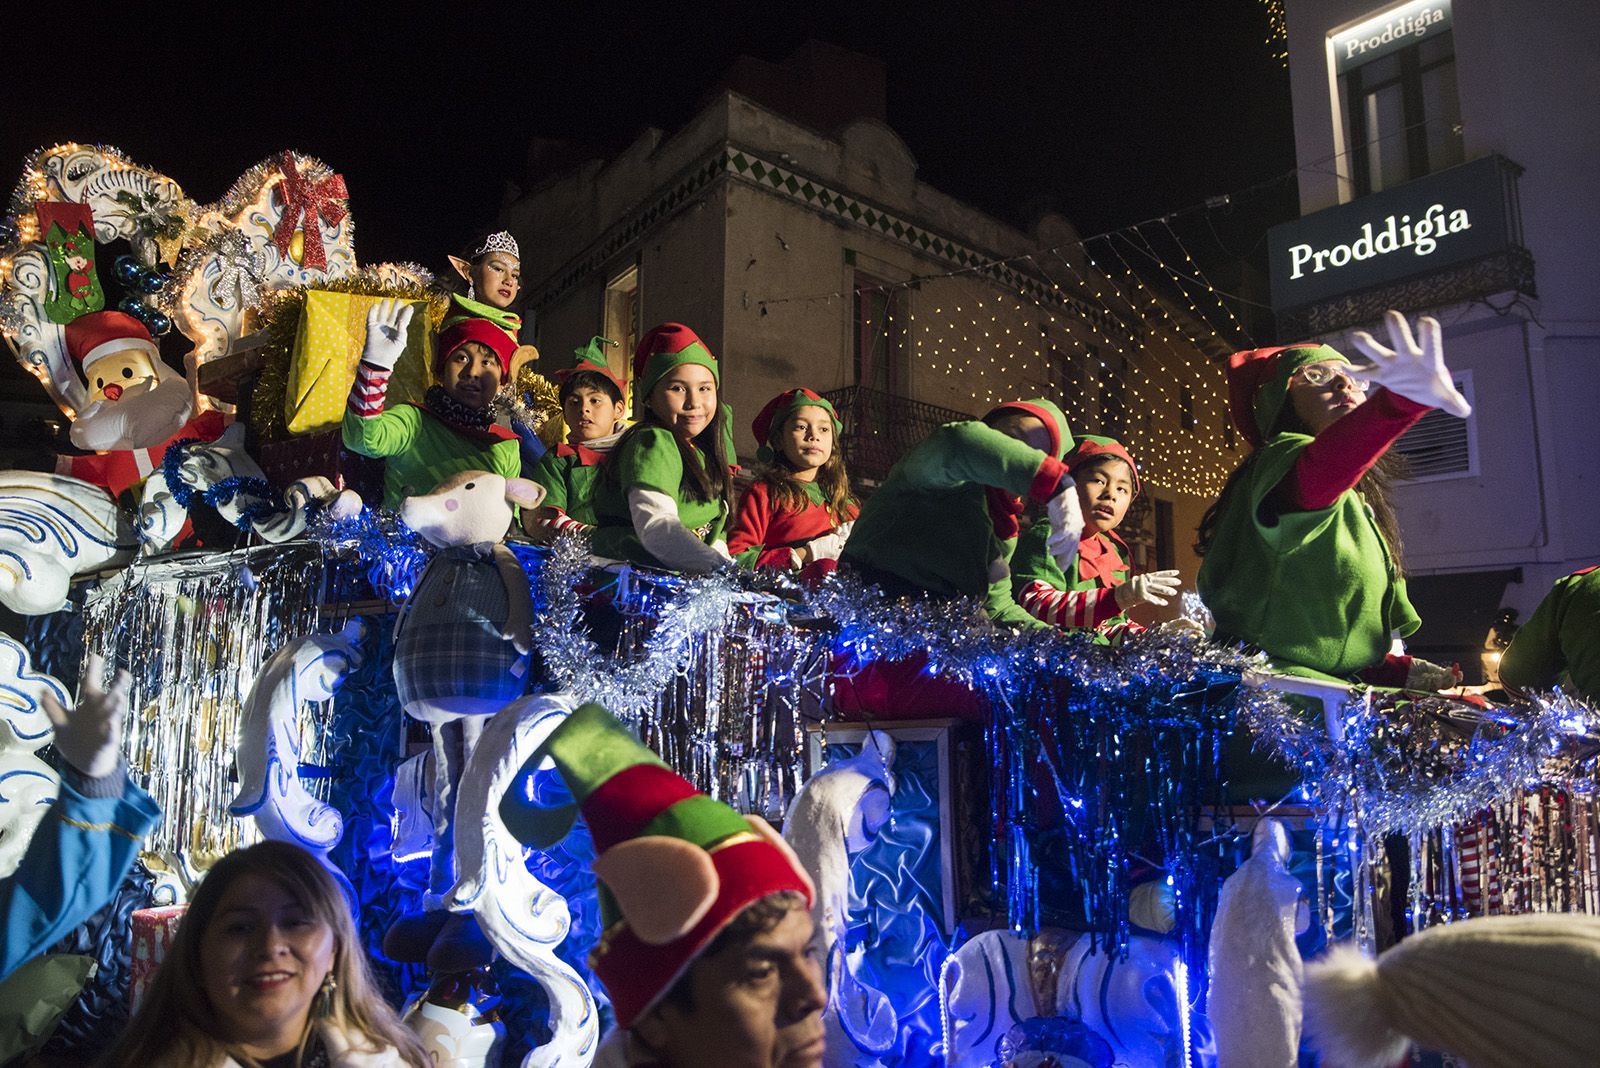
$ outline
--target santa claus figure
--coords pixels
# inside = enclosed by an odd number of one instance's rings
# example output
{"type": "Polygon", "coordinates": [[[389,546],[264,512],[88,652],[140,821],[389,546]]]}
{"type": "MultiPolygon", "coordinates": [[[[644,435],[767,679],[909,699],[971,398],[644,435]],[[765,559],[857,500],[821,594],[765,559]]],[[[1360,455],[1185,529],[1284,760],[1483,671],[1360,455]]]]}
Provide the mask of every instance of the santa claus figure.
{"type": "Polygon", "coordinates": [[[159,350],[148,330],[137,318],[119,311],[106,310],[80,316],[65,327],[65,339],[69,354],[81,370],[88,390],[88,403],[73,419],[69,436],[74,445],[101,455],[59,458],[57,471],[103,486],[115,497],[135,487],[159,467],[170,442],[190,437],[210,442],[221,434],[226,422],[221,414],[210,410],[190,419],[193,408],[188,381],[160,359],[159,350]]]}

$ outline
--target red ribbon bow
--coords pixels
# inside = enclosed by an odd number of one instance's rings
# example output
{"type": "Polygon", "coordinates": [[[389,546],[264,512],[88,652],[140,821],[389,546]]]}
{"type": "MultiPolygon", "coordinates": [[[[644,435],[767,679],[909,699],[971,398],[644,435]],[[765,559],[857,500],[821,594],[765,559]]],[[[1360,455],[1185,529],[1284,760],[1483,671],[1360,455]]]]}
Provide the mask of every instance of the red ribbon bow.
{"type": "Polygon", "coordinates": [[[336,225],[348,214],[344,201],[348,195],[342,175],[336,174],[313,182],[299,174],[292,152],[284,152],[280,167],[283,178],[279,188],[284,204],[284,211],[274,231],[273,239],[281,255],[287,259],[293,233],[298,226],[304,230],[304,250],[302,266],[325,271],[327,262],[321,231],[321,221],[336,225]]]}

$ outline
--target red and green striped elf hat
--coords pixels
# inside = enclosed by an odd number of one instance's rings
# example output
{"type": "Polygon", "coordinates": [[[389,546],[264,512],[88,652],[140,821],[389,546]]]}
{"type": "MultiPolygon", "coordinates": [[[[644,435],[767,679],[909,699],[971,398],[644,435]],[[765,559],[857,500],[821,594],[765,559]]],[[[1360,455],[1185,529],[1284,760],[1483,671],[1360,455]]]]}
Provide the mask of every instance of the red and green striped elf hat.
{"type": "Polygon", "coordinates": [[[1051,437],[1051,454],[1055,460],[1062,460],[1067,452],[1073,448],[1074,442],[1068,427],[1068,420],[1058,405],[1045,398],[1034,398],[1029,400],[1010,402],[998,405],[989,412],[985,418],[1001,411],[1014,411],[1039,418],[1044,424],[1051,437]]]}
{"type": "Polygon", "coordinates": [[[800,408],[811,406],[822,408],[830,415],[833,427],[836,450],[843,430],[842,421],[833,406],[827,399],[807,388],[798,387],[779,394],[766,404],[758,414],[752,424],[752,430],[758,443],[757,458],[763,462],[771,462],[776,455],[769,441],[772,426],[785,424],[800,408]]]}
{"type": "Polygon", "coordinates": [[[605,346],[615,346],[619,343],[596,334],[587,345],[574,351],[575,365],[571,368],[557,370],[555,374],[563,388],[572,375],[582,371],[594,372],[612,383],[617,389],[619,398],[626,396],[626,384],[610,368],[605,351],[605,346]]]}
{"type": "Polygon", "coordinates": [[[532,767],[550,758],[573,794],[575,805],[524,812],[518,830],[528,843],[542,849],[562,839],[580,810],[594,841],[603,932],[589,963],[611,997],[619,1026],[627,1027],[650,1010],[728,923],[752,903],[779,891],[799,891],[810,907],[815,891],[796,855],[762,818],[743,815],[700,792],[674,772],[599,704],[586,704],[555,729],[529,761],[532,767]]]}
{"type": "Polygon", "coordinates": [[[675,368],[687,364],[698,364],[710,370],[720,387],[720,373],[716,359],[709,349],[690,328],[681,324],[668,322],[654,327],[641,338],[634,353],[633,366],[635,416],[642,417],[654,386],[675,368]]]}
{"type": "Polygon", "coordinates": [[[1077,437],[1075,446],[1065,459],[1069,472],[1075,473],[1080,466],[1092,460],[1107,456],[1112,456],[1125,462],[1131,471],[1133,496],[1140,494],[1141,486],[1137,466],[1125,446],[1113,438],[1101,435],[1083,434],[1077,437]]]}

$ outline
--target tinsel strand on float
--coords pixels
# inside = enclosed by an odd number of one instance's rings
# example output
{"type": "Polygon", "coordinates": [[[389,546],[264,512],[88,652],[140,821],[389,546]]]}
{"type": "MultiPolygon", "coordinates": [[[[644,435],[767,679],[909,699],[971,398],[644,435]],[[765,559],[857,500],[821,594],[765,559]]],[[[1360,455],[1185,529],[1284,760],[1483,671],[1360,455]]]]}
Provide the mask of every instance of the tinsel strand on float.
{"type": "MultiPolygon", "coordinates": [[[[134,566],[106,581],[87,601],[84,650],[104,653],[108,672],[125,667],[133,674],[124,744],[133,775],[165,812],[146,847],[183,877],[179,857],[191,870],[203,870],[216,858],[255,839],[255,825],[234,819],[227,809],[237,788],[230,775],[239,735],[241,703],[266,659],[287,641],[317,629],[322,595],[322,554],[313,546],[304,545],[175,558],[134,566]]],[[[304,753],[310,761],[322,752],[321,712],[306,712],[304,753]]]]}

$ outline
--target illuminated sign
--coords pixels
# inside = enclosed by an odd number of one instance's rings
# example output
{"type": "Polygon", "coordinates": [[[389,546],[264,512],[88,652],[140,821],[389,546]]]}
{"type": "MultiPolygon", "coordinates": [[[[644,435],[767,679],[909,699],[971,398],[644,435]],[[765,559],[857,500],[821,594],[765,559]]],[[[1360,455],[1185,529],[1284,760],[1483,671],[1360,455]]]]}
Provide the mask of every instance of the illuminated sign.
{"type": "Polygon", "coordinates": [[[1275,310],[1300,308],[1331,298],[1447,267],[1494,253],[1513,243],[1504,161],[1492,155],[1272,228],[1268,236],[1272,303],[1275,310]]]}
{"type": "Polygon", "coordinates": [[[1421,39],[1448,31],[1451,26],[1451,0],[1413,0],[1409,3],[1388,11],[1332,36],[1330,40],[1336,72],[1341,74],[1417,42],[1421,39]]]}

